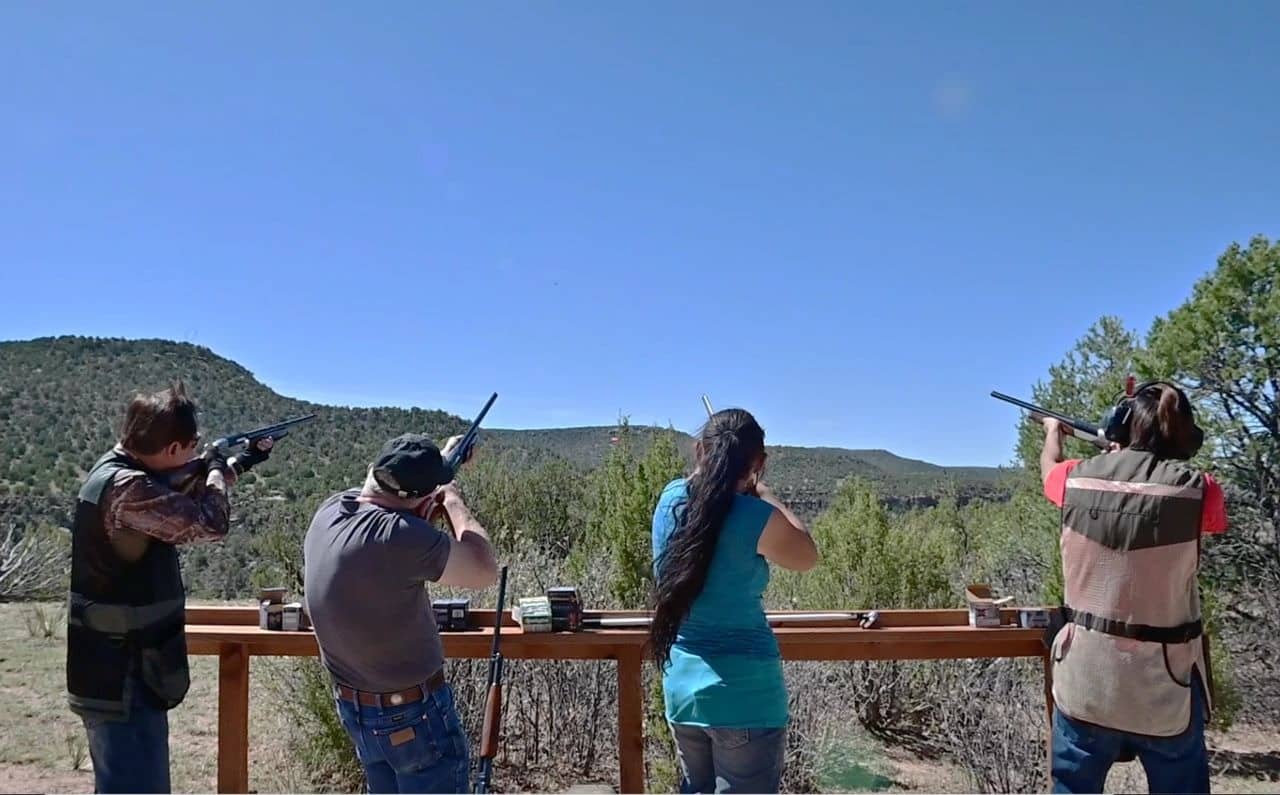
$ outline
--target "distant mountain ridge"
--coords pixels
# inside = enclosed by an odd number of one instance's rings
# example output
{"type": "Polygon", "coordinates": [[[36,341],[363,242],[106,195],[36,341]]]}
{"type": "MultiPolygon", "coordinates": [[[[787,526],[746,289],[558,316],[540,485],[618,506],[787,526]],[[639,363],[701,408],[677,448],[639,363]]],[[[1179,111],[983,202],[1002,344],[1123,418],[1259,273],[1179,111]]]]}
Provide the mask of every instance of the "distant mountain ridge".
{"type": "MultiPolygon", "coordinates": [[[[0,343],[0,495],[56,495],[73,493],[83,473],[112,442],[125,402],[132,393],[163,388],[173,377],[183,377],[202,408],[201,424],[206,436],[265,424],[302,413],[316,412],[316,420],[294,432],[280,453],[254,472],[252,491],[291,498],[334,489],[360,481],[364,467],[385,439],[411,429],[440,438],[464,430],[469,420],[434,409],[330,407],[277,394],[240,365],[202,346],[169,341],[64,336],[0,343]]],[[[825,502],[843,479],[856,475],[877,482],[889,498],[919,501],[950,488],[962,498],[999,494],[1006,471],[987,467],[945,467],[900,457],[884,450],[770,446],[767,477],[775,487],[825,502]]],[[[518,464],[556,455],[586,470],[601,464],[609,450],[615,426],[539,429],[485,429],[480,443],[518,464]]],[[[632,436],[641,446],[665,429],[632,425],[632,436]]],[[[678,443],[687,458],[692,456],[693,438],[676,431],[678,443]]]]}

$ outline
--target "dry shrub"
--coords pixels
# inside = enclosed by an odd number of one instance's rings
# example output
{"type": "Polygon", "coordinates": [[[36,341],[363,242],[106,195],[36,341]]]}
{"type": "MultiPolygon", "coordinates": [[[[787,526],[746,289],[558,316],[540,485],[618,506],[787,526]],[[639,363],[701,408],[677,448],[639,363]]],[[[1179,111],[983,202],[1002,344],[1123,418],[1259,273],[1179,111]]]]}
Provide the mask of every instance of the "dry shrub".
{"type": "MultiPolygon", "coordinates": [[[[818,789],[828,764],[849,753],[848,747],[859,745],[855,725],[883,742],[905,747],[924,758],[951,758],[966,771],[976,792],[1040,792],[1046,781],[1047,751],[1042,667],[1038,660],[996,660],[845,663],[787,663],[788,688],[791,694],[792,721],[783,786],[784,792],[812,792],[818,789]]],[[[880,776],[880,771],[867,769],[868,776],[880,776]]]]}
{"type": "Polygon", "coordinates": [[[939,699],[931,735],[968,773],[976,790],[982,792],[1042,792],[1047,780],[1047,716],[1045,710],[1042,666],[1039,660],[1001,659],[939,663],[933,665],[935,680],[931,687],[939,699]]]}
{"type": "Polygon", "coordinates": [[[39,523],[20,530],[16,522],[6,519],[0,526],[0,601],[19,601],[46,600],[66,596],[70,558],[70,535],[66,531],[39,523]]]}
{"type": "MultiPolygon", "coordinates": [[[[612,661],[555,661],[510,659],[505,661],[499,751],[494,763],[493,784],[494,791],[557,790],[579,781],[614,781],[617,777],[617,709],[616,666],[612,661]]],[[[483,720],[488,664],[486,660],[449,660],[446,673],[453,686],[461,718],[470,741],[474,770],[483,720]]]]}
{"type": "Polygon", "coordinates": [[[354,747],[339,720],[332,694],[332,687],[329,676],[317,658],[280,660],[280,664],[267,667],[265,679],[274,704],[288,715],[288,724],[294,731],[287,744],[297,752],[287,758],[295,769],[287,771],[287,778],[307,782],[317,791],[360,792],[364,784],[364,775],[355,753],[354,747]]]}
{"type": "Polygon", "coordinates": [[[24,623],[30,638],[37,639],[52,639],[57,637],[60,629],[65,626],[66,616],[66,605],[51,605],[40,603],[32,603],[25,608],[23,612],[24,623]]]}

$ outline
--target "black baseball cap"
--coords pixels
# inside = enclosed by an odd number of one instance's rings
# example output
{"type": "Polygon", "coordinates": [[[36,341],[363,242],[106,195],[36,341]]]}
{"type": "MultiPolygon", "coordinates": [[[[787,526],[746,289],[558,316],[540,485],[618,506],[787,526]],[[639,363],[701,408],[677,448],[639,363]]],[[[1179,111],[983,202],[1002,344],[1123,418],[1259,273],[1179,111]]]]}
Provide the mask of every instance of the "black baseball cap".
{"type": "Polygon", "coordinates": [[[438,487],[451,481],[454,475],[443,461],[440,451],[432,441],[424,435],[408,433],[391,439],[383,447],[373,464],[373,477],[382,488],[403,498],[416,498],[426,496],[438,487]]]}

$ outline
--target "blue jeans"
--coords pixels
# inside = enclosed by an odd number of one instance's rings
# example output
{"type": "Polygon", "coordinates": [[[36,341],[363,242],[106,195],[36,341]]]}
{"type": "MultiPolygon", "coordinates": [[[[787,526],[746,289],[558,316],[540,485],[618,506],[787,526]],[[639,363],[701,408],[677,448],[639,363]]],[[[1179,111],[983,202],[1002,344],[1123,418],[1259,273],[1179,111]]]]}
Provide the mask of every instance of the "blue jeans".
{"type": "Polygon", "coordinates": [[[466,737],[455,707],[452,689],[447,683],[420,701],[398,706],[359,706],[340,698],[336,700],[340,721],[351,738],[366,775],[368,793],[460,793],[468,791],[469,761],[466,737]]]}
{"type": "Polygon", "coordinates": [[[671,728],[674,736],[681,773],[680,793],[778,793],[785,753],[786,728],[711,728],[671,723],[671,728]]]}
{"type": "Polygon", "coordinates": [[[97,793],[170,793],[170,781],[167,712],[145,700],[143,683],[135,679],[129,683],[129,715],[126,721],[116,721],[93,717],[81,717],[85,726],[97,793]]]}
{"type": "Polygon", "coordinates": [[[1191,722],[1186,732],[1172,737],[1152,737],[1113,730],[1073,720],[1055,708],[1053,724],[1052,759],[1053,793],[1102,793],[1109,769],[1122,756],[1139,759],[1147,775],[1149,793],[1208,793],[1210,773],[1205,743],[1204,702],[1199,675],[1192,682],[1191,722]]]}

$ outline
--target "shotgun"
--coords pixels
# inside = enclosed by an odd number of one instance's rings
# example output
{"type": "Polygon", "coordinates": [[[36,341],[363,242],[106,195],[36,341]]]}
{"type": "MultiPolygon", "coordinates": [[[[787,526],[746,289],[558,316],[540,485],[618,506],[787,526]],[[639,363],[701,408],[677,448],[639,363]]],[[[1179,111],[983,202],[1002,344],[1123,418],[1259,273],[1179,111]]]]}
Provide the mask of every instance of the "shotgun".
{"type": "Polygon", "coordinates": [[[1109,449],[1109,443],[1100,427],[1074,419],[1065,415],[1021,400],[993,390],[990,396],[1020,407],[1030,412],[1031,419],[1039,421],[1046,417],[1054,418],[1063,424],[1068,433],[1103,450],[1109,449]]]}
{"type": "MultiPolygon", "coordinates": [[[[463,465],[470,457],[477,441],[480,425],[498,396],[495,391],[489,398],[462,438],[443,463],[452,477],[456,478],[463,465]]],[[[429,522],[442,524],[451,534],[454,529],[447,513],[444,509],[441,496],[433,496],[433,501],[427,508],[426,517],[429,522]]]]}
{"type": "MultiPolygon", "coordinates": [[[[879,613],[876,609],[869,611],[836,611],[805,613],[766,613],[766,620],[771,626],[791,624],[825,623],[845,621],[856,622],[861,628],[873,628],[879,625],[879,613]]],[[[648,628],[652,622],[651,616],[610,617],[591,616],[582,617],[581,624],[584,628],[601,629],[648,628]]]]}
{"type": "Polygon", "coordinates": [[[507,576],[507,567],[503,566],[501,570],[488,682],[488,690],[485,705],[481,739],[480,762],[475,789],[475,793],[488,793],[490,787],[492,772],[492,763],[497,751],[501,718],[502,679],[503,659],[500,649],[500,641],[507,576]]]}
{"type": "Polygon", "coordinates": [[[317,414],[312,413],[244,432],[235,432],[219,438],[208,444],[199,456],[188,462],[180,468],[167,474],[170,486],[176,490],[186,492],[203,485],[211,465],[216,461],[226,462],[237,474],[243,474],[246,468],[233,453],[241,450],[246,454],[261,439],[270,438],[274,443],[288,435],[292,427],[314,419],[317,414]]]}
{"type": "Polygon", "coordinates": [[[498,396],[496,392],[491,395],[458,444],[445,462],[455,477],[463,464],[467,461],[477,440],[479,431],[480,425],[498,396]]]}

